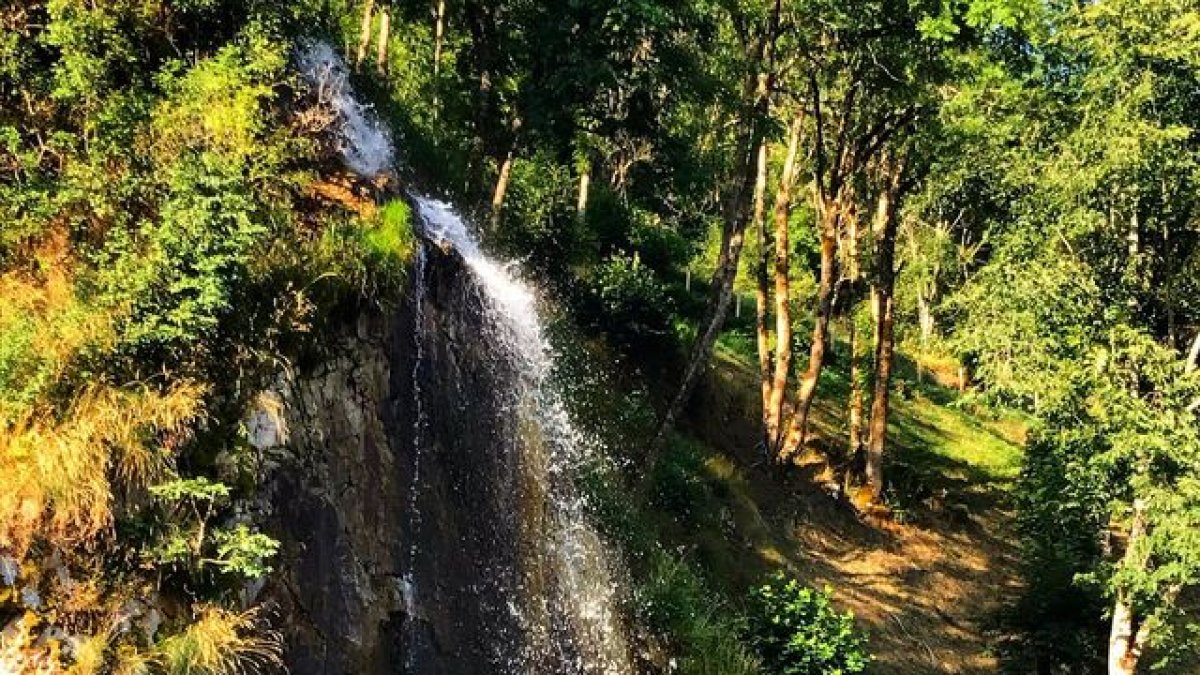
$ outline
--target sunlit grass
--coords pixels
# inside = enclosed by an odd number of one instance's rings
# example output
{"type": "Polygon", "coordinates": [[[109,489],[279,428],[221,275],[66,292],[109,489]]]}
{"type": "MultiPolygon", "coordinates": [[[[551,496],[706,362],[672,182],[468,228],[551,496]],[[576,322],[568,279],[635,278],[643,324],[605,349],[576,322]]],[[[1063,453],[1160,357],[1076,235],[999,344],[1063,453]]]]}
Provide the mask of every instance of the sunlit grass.
{"type": "Polygon", "coordinates": [[[146,388],[91,387],[77,397],[62,418],[36,413],[0,430],[0,483],[6,487],[0,494],[0,548],[20,553],[26,550],[36,535],[61,545],[79,544],[93,538],[111,525],[114,493],[145,485],[161,476],[169,465],[171,446],[183,439],[202,410],[203,387],[186,381],[163,393],[146,388]]]}
{"type": "Polygon", "coordinates": [[[258,623],[255,611],[238,613],[216,607],[207,607],[200,610],[198,619],[181,632],[160,642],[155,649],[156,660],[167,675],[237,675],[263,672],[281,665],[281,641],[277,634],[266,632],[258,623]]]}

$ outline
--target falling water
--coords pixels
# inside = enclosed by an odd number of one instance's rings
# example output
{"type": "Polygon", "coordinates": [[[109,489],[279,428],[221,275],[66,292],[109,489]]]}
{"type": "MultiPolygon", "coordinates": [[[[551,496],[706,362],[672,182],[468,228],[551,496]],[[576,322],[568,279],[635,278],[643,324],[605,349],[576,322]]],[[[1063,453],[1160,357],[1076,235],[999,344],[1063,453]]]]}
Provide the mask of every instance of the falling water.
{"type": "Polygon", "coordinates": [[[504,265],[484,254],[461,217],[447,203],[422,197],[416,199],[428,237],[454,248],[474,275],[483,300],[486,336],[508,375],[509,390],[503,394],[506,411],[518,420],[520,456],[518,487],[521,492],[527,548],[522,574],[525,596],[513,608],[525,630],[528,644],[521,660],[526,672],[612,674],[632,672],[617,610],[617,586],[610,558],[588,519],[585,499],[572,481],[578,469],[590,460],[590,444],[574,425],[550,379],[554,371],[553,352],[542,329],[534,290],[517,276],[512,265],[504,265]]]}
{"type": "Polygon", "coordinates": [[[320,104],[331,108],[338,126],[338,148],[348,166],[363,176],[372,177],[391,169],[394,163],[392,139],[386,127],[370,114],[370,110],[355,99],[349,79],[349,71],[343,60],[327,43],[312,41],[301,46],[296,55],[297,63],[302,74],[313,89],[320,104]]]}
{"type": "MultiPolygon", "coordinates": [[[[588,519],[586,500],[573,481],[580,467],[593,459],[594,449],[574,424],[552,382],[555,355],[543,331],[535,290],[517,274],[516,268],[486,255],[465,221],[445,202],[413,195],[425,236],[438,247],[420,252],[415,269],[413,399],[414,441],[407,521],[410,539],[402,588],[406,616],[405,673],[450,672],[433,664],[432,652],[458,646],[430,646],[421,632],[425,614],[433,614],[433,603],[469,591],[477,606],[471,639],[483,646],[488,664],[473,664],[472,671],[548,675],[628,675],[633,671],[619,610],[618,568],[588,519]],[[437,322],[426,316],[433,253],[456,257],[469,278],[460,280],[471,302],[444,303],[439,311],[464,314],[455,325],[477,327],[478,336],[440,334],[437,322]],[[442,438],[448,421],[477,420],[494,425],[471,438],[490,438],[487,485],[478,485],[479,475],[471,472],[472,485],[454,472],[453,459],[437,454],[462,444],[442,438]],[[466,583],[448,576],[432,549],[447,550],[440,524],[476,520],[482,516],[496,521],[471,531],[473,539],[461,543],[461,553],[471,556],[484,552],[490,560],[471,560],[472,587],[446,590],[447,584],[466,583]],[[424,382],[441,383],[446,373],[429,373],[439,362],[433,352],[466,361],[489,386],[466,392],[457,380],[453,395],[422,389],[424,382]],[[446,509],[462,508],[452,493],[483,492],[487,513],[445,514],[446,509]],[[448,398],[481,410],[446,410],[448,398]],[[422,519],[422,504],[433,512],[429,523],[422,519]],[[426,404],[440,393],[443,407],[426,404]],[[434,490],[430,470],[443,478],[434,490]]],[[[342,156],[350,168],[367,177],[392,169],[394,154],[386,131],[353,96],[344,63],[327,44],[313,43],[301,49],[297,60],[306,78],[337,114],[342,156]]]]}
{"type": "MultiPolygon", "coordinates": [[[[426,253],[423,246],[417,250],[414,268],[414,324],[418,329],[414,345],[414,354],[412,377],[414,414],[413,421],[412,473],[407,507],[408,527],[411,539],[407,548],[405,563],[406,573],[402,580],[402,596],[405,615],[414,618],[417,613],[417,587],[412,573],[419,550],[417,534],[421,525],[420,503],[421,467],[423,434],[426,421],[425,407],[421,384],[421,366],[423,362],[424,340],[419,328],[425,324],[426,253]]],[[[411,634],[409,644],[405,645],[405,671],[411,673],[415,668],[415,650],[411,634]]]]}

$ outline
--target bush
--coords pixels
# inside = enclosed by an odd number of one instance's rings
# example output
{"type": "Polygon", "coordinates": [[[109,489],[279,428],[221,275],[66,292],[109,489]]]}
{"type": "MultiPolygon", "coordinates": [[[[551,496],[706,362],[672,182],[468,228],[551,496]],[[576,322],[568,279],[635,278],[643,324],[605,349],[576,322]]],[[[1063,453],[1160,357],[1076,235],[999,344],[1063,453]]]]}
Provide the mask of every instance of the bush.
{"type": "Polygon", "coordinates": [[[832,605],[829,593],[806,587],[782,574],[775,574],[764,585],[752,590],[748,637],[769,672],[785,675],[846,675],[865,672],[870,659],[865,649],[866,636],[856,628],[852,613],[838,613],[832,605]]]}
{"type": "Polygon", "coordinates": [[[637,259],[615,256],[590,270],[587,278],[588,300],[585,308],[593,325],[599,329],[607,331],[618,346],[633,353],[663,353],[673,346],[670,328],[672,304],[657,276],[637,259]]]}
{"type": "Polygon", "coordinates": [[[322,275],[336,280],[343,294],[375,302],[383,302],[394,295],[415,255],[418,245],[411,219],[411,209],[403,200],[393,200],[384,205],[373,216],[328,223],[306,266],[322,271],[322,275]]]}

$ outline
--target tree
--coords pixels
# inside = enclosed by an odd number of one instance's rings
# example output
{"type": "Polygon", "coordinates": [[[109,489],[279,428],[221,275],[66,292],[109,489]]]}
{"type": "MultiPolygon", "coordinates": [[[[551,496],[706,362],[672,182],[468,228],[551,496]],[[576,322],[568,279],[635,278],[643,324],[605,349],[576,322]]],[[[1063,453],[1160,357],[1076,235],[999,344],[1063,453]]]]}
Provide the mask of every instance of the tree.
{"type": "Polygon", "coordinates": [[[872,225],[876,246],[871,294],[872,309],[875,320],[873,391],[866,451],[864,477],[874,500],[879,503],[884,488],[883,467],[883,456],[886,445],[891,378],[894,363],[895,283],[895,249],[901,199],[905,190],[905,159],[887,155],[878,164],[879,195],[872,225]]]}
{"type": "MultiPolygon", "coordinates": [[[[766,132],[764,127],[770,108],[770,101],[781,15],[781,0],[776,0],[769,11],[734,17],[734,23],[744,24],[741,34],[741,47],[745,55],[745,72],[740,99],[743,111],[739,121],[739,139],[735,147],[736,158],[732,185],[725,198],[720,251],[710,285],[710,297],[679,386],[662,417],[653,444],[656,448],[665,443],[666,436],[698,383],[728,312],[744,239],[745,229],[751,216],[752,191],[758,175],[757,166],[754,158],[766,132]]],[[[651,457],[650,467],[657,462],[651,457]]]]}

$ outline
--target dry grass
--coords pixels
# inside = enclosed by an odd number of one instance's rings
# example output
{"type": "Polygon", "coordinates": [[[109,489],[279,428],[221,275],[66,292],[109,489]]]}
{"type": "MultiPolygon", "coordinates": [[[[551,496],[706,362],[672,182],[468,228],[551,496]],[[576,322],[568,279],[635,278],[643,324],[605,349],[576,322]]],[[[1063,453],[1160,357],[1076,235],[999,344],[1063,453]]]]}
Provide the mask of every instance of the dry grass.
{"type": "Polygon", "coordinates": [[[15,272],[0,275],[0,426],[20,417],[35,396],[48,386],[63,379],[75,359],[86,350],[100,350],[110,347],[114,340],[115,314],[88,306],[76,297],[74,281],[65,271],[69,266],[65,254],[55,255],[42,250],[38,255],[49,261],[36,276],[15,272]]]}
{"type": "Polygon", "coordinates": [[[155,649],[155,658],[167,675],[236,675],[263,672],[281,665],[281,638],[273,632],[264,632],[258,621],[257,613],[253,610],[239,613],[215,607],[206,607],[199,610],[198,619],[181,632],[162,641],[155,649]]]}
{"type": "Polygon", "coordinates": [[[185,437],[191,424],[202,414],[203,386],[184,382],[161,394],[146,387],[126,388],[95,386],[84,391],[61,419],[49,416],[29,417],[0,431],[0,482],[7,488],[0,495],[0,549],[21,558],[36,534],[59,546],[78,545],[94,538],[111,524],[114,495],[160,478],[169,465],[172,446],[185,437]]]}
{"type": "Polygon", "coordinates": [[[42,619],[31,612],[9,624],[0,635],[0,675],[99,675],[104,672],[113,675],[249,675],[276,671],[282,667],[281,653],[282,643],[278,634],[264,629],[255,610],[236,612],[213,606],[200,606],[194,610],[195,620],[180,631],[147,648],[140,648],[126,641],[115,632],[115,624],[71,644],[44,637],[42,619]]]}

